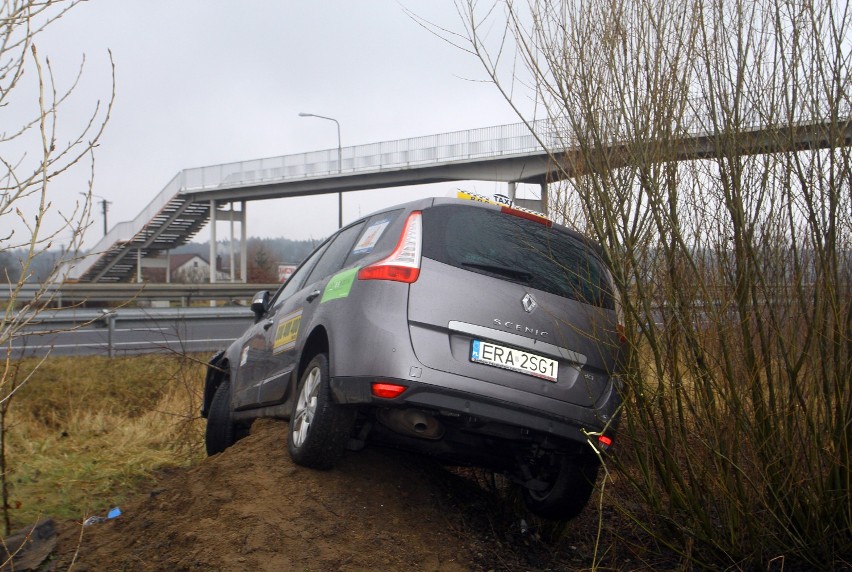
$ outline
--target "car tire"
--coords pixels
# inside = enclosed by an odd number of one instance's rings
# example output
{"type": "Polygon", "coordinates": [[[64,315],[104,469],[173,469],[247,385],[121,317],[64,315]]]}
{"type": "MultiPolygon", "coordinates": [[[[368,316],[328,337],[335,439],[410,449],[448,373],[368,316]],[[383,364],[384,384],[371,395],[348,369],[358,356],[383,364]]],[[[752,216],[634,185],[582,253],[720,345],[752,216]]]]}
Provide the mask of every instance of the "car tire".
{"type": "Polygon", "coordinates": [[[230,405],[230,385],[228,381],[223,381],[218,386],[213,397],[208,414],[205,436],[205,445],[208,456],[219,453],[234,444],[237,439],[237,428],[233,420],[230,405]]]}
{"type": "Polygon", "coordinates": [[[600,465],[596,457],[589,455],[576,456],[559,454],[552,454],[538,468],[536,478],[549,484],[545,490],[522,489],[524,502],[532,513],[551,520],[569,520],[578,516],[586,505],[593,491],[600,465]]]}
{"type": "Polygon", "coordinates": [[[287,444],[289,453],[294,462],[300,465],[316,469],[330,469],[340,460],[344,452],[356,418],[356,409],[339,405],[332,400],[329,385],[329,372],[328,359],[325,354],[318,354],[313,358],[305,369],[298,384],[296,397],[290,419],[287,444]]]}

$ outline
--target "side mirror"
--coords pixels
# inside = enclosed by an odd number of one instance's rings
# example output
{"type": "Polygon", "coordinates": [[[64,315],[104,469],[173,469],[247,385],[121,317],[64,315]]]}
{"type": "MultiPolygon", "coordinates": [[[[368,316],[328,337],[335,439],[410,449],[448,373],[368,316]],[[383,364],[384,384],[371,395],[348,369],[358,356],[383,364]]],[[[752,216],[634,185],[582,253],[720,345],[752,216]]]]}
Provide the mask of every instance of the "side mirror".
{"type": "Polygon", "coordinates": [[[252,312],[255,314],[255,321],[259,320],[269,309],[270,292],[263,290],[265,291],[260,291],[254,296],[250,307],[252,312]]]}

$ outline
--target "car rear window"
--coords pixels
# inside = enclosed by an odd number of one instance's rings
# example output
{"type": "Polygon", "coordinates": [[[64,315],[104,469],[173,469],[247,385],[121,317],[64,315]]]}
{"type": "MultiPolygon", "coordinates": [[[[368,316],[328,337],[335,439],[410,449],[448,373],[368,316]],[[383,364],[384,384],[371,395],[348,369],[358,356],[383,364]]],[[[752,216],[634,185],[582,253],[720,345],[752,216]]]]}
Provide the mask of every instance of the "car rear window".
{"type": "Polygon", "coordinates": [[[423,215],[424,232],[423,256],[466,270],[498,278],[612,310],[613,304],[605,270],[588,245],[561,229],[544,225],[495,210],[459,205],[443,205],[424,210],[423,215]]]}

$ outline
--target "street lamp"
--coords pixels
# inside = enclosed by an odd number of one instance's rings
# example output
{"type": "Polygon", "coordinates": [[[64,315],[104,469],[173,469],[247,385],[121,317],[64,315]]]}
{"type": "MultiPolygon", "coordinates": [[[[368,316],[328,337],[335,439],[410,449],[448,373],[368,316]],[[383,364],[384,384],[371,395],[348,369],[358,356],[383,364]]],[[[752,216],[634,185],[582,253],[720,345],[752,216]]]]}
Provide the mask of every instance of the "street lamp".
{"type": "Polygon", "coordinates": [[[89,197],[96,197],[101,199],[102,212],[103,216],[103,230],[105,236],[107,234],[108,226],[107,215],[108,209],[108,205],[112,203],[104,197],[91,193],[80,192],[78,193],[84,196],[89,200],[89,197]]]}
{"type": "MultiPolygon", "coordinates": [[[[340,123],[335,119],[330,117],[309,113],[301,112],[297,114],[301,117],[313,117],[332,121],[337,125],[338,147],[338,172],[342,174],[342,152],[340,128],[340,123]]],[[[339,228],[342,228],[342,191],[338,193],[339,221],[339,228]]]]}

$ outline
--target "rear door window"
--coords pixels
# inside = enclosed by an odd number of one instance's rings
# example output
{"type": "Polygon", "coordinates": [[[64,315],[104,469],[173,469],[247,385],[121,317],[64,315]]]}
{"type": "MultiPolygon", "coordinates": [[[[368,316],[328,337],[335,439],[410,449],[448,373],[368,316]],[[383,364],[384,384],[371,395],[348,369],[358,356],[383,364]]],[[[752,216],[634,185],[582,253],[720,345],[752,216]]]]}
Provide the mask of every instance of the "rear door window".
{"type": "Polygon", "coordinates": [[[305,282],[306,278],[325,251],[329,244],[328,241],[317,249],[297,270],[285,283],[277,292],[271,304],[276,307],[300,289],[305,282]]]}
{"type": "Polygon", "coordinates": [[[341,231],[331,242],[322,257],[316,265],[310,275],[306,283],[312,283],[329,276],[342,268],[344,261],[353,247],[364,226],[364,220],[341,231]]]}
{"type": "Polygon", "coordinates": [[[396,244],[390,244],[396,237],[390,235],[388,231],[404,209],[400,209],[373,215],[363,227],[363,231],[349,253],[343,267],[349,267],[362,258],[374,252],[380,252],[386,249],[391,249],[396,244]]]}
{"type": "Polygon", "coordinates": [[[550,227],[496,210],[458,205],[441,205],[423,211],[424,234],[423,256],[469,271],[491,276],[590,304],[612,309],[613,304],[605,270],[589,246],[560,228],[550,227]]]}

